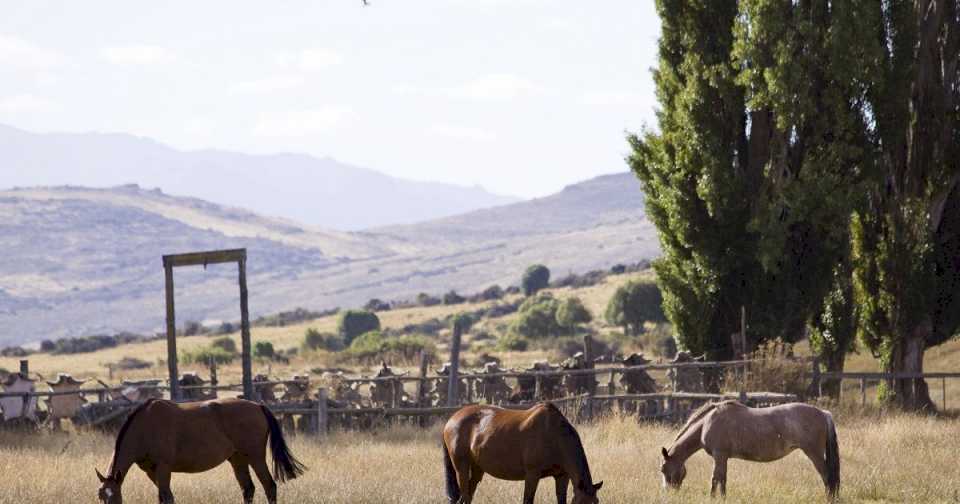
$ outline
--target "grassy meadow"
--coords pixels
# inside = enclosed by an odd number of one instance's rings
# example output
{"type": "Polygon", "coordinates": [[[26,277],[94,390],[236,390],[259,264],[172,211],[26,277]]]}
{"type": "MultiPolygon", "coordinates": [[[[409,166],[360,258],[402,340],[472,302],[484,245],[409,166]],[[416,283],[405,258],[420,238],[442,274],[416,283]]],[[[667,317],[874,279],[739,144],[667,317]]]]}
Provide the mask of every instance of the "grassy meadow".
{"type": "MultiPolygon", "coordinates": [[[[290,503],[398,503],[410,504],[445,503],[438,428],[420,429],[399,426],[377,433],[333,433],[324,443],[305,435],[291,439],[294,453],[310,467],[303,477],[280,487],[280,501],[290,503]]],[[[960,447],[960,421],[873,413],[848,414],[837,412],[842,463],[841,502],[956,502],[960,492],[960,464],[956,463],[960,447]]],[[[614,418],[579,427],[595,478],[606,482],[600,494],[602,503],[674,503],[711,502],[708,490],[713,461],[702,451],[690,459],[685,487],[677,494],[661,490],[658,467],[659,447],[671,441],[676,427],[642,424],[626,418],[614,418]]],[[[0,504],[25,504],[59,502],[95,502],[98,483],[93,468],[107,468],[114,439],[100,434],[17,436],[7,433],[0,436],[0,504]]],[[[778,462],[766,464],[730,461],[727,503],[825,502],[822,484],[809,461],[799,451],[778,462]]],[[[174,474],[173,489],[178,503],[232,503],[240,501],[240,493],[228,464],[201,475],[174,474]]],[[[484,478],[474,502],[483,503],[521,502],[522,483],[484,478]]],[[[125,502],[156,502],[156,490],[139,468],[132,470],[124,486],[125,502]]],[[[552,480],[541,481],[537,503],[555,503],[552,480]]],[[[258,485],[256,502],[266,502],[258,485]]]]}

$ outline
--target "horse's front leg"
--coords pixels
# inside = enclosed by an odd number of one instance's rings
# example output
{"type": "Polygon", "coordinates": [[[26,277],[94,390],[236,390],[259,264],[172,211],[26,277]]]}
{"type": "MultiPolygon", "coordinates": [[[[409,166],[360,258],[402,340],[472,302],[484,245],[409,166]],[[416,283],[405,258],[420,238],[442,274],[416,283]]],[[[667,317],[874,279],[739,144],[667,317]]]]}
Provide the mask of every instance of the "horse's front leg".
{"type": "Polygon", "coordinates": [[[523,504],[534,504],[534,500],[538,484],[539,484],[540,477],[539,473],[527,473],[525,480],[524,491],[523,504]]]}
{"type": "Polygon", "coordinates": [[[556,476],[555,479],[556,496],[557,498],[558,504],[566,504],[567,498],[567,494],[570,478],[566,476],[556,476]]]}
{"type": "Polygon", "coordinates": [[[714,451],[713,456],[715,462],[711,488],[711,497],[714,497],[717,489],[719,487],[721,496],[725,498],[726,492],[727,466],[728,455],[714,451]]]}

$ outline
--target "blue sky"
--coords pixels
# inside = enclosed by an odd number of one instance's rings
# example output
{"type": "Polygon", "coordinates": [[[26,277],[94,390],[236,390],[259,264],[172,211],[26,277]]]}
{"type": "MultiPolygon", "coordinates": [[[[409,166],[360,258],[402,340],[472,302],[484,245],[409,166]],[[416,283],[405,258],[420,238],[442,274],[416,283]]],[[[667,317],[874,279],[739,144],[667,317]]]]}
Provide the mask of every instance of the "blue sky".
{"type": "Polygon", "coordinates": [[[256,153],[291,151],[331,157],[401,177],[482,186],[495,192],[527,197],[542,196],[590,176],[626,170],[624,132],[654,124],[655,97],[649,70],[655,63],[659,27],[652,1],[482,0],[373,0],[364,8],[359,0],[295,1],[109,1],[59,2],[6,0],[0,18],[0,123],[38,132],[120,132],[149,137],[182,149],[214,148],[256,153]]]}

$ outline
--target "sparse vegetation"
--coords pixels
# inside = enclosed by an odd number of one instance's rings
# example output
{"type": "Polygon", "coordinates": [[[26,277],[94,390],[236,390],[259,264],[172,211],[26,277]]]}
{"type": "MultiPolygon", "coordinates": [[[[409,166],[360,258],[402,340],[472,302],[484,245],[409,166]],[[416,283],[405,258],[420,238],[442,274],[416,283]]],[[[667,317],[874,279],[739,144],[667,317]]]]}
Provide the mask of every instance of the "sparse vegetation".
{"type": "Polygon", "coordinates": [[[315,328],[308,328],[305,333],[304,339],[302,347],[306,350],[316,350],[339,351],[345,348],[344,342],[338,335],[331,333],[325,333],[321,332],[315,328]]]}

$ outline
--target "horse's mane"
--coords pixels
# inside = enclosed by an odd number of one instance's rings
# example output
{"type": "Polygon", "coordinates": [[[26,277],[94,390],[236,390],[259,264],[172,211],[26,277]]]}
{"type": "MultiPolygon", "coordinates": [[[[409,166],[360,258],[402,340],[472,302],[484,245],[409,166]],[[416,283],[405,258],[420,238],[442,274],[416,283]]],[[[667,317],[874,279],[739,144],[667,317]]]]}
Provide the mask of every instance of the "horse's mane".
{"type": "Polygon", "coordinates": [[[580,437],[577,431],[556,406],[549,402],[543,403],[547,410],[554,414],[559,420],[560,432],[562,436],[570,440],[574,451],[572,454],[578,471],[583,479],[583,485],[592,485],[592,479],[585,451],[580,437]]]}
{"type": "Polygon", "coordinates": [[[693,425],[719,406],[723,402],[708,402],[693,412],[675,438],[675,442],[679,440],[693,425]]]}
{"type": "Polygon", "coordinates": [[[135,408],[127,417],[124,423],[119,430],[115,444],[114,459],[111,463],[111,473],[113,468],[113,464],[120,449],[122,443],[135,417],[149,405],[158,400],[155,398],[150,398],[135,408]]]}

